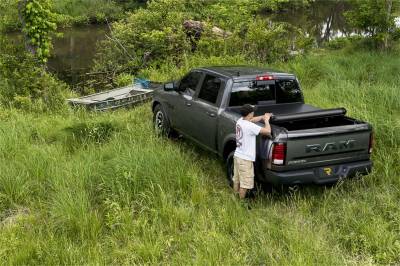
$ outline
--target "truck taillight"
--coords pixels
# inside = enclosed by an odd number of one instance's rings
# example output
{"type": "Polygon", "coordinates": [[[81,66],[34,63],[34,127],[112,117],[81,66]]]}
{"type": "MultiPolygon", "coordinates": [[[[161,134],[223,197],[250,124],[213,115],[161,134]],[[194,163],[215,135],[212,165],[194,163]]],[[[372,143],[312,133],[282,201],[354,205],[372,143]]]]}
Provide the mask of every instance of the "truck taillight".
{"type": "Polygon", "coordinates": [[[373,149],[374,141],[374,136],[372,131],[370,135],[369,146],[369,154],[371,154],[373,149]]]}
{"type": "Polygon", "coordinates": [[[286,153],[286,143],[276,143],[273,145],[272,156],[272,164],[279,165],[284,165],[285,161],[286,153]]]}
{"type": "Polygon", "coordinates": [[[256,76],[256,80],[259,81],[273,80],[275,79],[274,76],[270,75],[264,75],[260,76],[256,76]]]}

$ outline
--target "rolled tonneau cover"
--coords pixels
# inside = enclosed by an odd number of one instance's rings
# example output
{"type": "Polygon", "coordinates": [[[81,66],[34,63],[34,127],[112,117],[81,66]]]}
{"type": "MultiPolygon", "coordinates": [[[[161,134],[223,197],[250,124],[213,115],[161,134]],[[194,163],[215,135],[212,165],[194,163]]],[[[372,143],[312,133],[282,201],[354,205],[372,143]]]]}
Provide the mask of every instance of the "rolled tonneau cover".
{"type": "Polygon", "coordinates": [[[271,117],[271,123],[275,123],[291,121],[295,121],[307,119],[317,118],[321,118],[339,116],[344,116],[347,112],[345,108],[332,108],[334,109],[319,110],[293,114],[289,114],[275,115],[271,117]]]}

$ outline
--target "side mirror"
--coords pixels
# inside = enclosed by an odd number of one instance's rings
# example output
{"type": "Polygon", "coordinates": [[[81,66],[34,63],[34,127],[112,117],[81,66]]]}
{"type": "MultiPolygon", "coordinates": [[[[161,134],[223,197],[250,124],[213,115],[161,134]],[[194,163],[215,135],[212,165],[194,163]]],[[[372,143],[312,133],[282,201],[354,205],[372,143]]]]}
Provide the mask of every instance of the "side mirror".
{"type": "Polygon", "coordinates": [[[173,91],[177,89],[177,88],[174,83],[170,82],[172,83],[168,83],[164,84],[164,90],[167,91],[173,91]]]}

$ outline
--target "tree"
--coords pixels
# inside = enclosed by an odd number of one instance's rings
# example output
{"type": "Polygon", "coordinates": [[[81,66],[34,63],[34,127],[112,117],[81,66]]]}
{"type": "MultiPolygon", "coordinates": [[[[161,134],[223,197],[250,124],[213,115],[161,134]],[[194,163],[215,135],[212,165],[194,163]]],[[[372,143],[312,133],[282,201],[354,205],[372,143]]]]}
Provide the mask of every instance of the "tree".
{"type": "Polygon", "coordinates": [[[399,35],[398,30],[395,25],[395,14],[398,10],[400,6],[399,1],[387,0],[353,0],[353,9],[345,14],[346,18],[350,24],[361,32],[372,38],[376,46],[386,49],[390,48],[390,41],[397,39],[399,35]]]}
{"type": "Polygon", "coordinates": [[[22,31],[25,37],[25,45],[27,50],[38,59],[41,64],[45,64],[50,56],[51,42],[51,35],[56,29],[55,14],[51,12],[51,2],[48,0],[20,0],[19,5],[19,15],[22,26],[22,31]]]}

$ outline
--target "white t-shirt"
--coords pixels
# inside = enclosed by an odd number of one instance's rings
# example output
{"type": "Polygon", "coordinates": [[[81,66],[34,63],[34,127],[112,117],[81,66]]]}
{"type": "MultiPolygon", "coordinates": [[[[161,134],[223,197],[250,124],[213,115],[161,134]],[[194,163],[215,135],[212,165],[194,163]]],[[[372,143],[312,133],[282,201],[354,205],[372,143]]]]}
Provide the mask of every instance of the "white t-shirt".
{"type": "Polygon", "coordinates": [[[252,161],[254,162],[256,157],[256,137],[260,132],[262,128],[254,123],[240,118],[236,124],[236,144],[237,146],[235,151],[234,156],[242,159],[252,161]]]}

